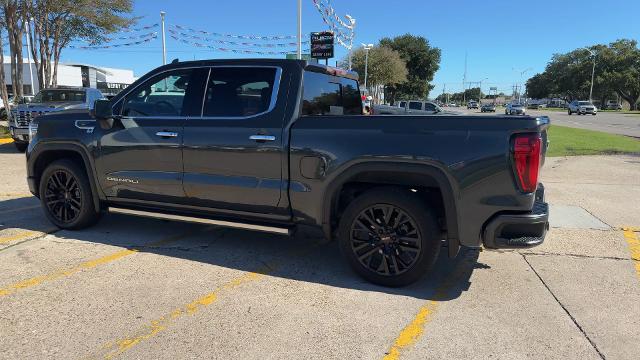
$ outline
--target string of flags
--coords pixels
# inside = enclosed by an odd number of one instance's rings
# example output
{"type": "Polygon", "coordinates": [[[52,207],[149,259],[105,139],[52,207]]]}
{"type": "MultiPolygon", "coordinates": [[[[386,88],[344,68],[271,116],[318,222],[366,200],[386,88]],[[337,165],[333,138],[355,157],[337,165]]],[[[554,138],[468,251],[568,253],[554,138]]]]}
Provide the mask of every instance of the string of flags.
{"type": "Polygon", "coordinates": [[[131,46],[139,45],[150,42],[158,37],[157,31],[151,34],[151,36],[138,41],[126,43],[112,44],[94,46],[88,45],[79,46],[75,45],[69,45],[69,48],[76,49],[90,50],[99,49],[104,49],[124,47],[131,46]]]}
{"type": "MultiPolygon", "coordinates": [[[[150,33],[139,34],[135,35],[123,36],[118,37],[106,38],[102,41],[105,42],[111,42],[121,40],[143,39],[150,37],[156,36],[159,34],[156,32],[148,32],[150,33]]],[[[92,41],[83,39],[79,41],[81,41],[92,44],[91,43],[91,42],[92,41]]]]}
{"type": "Polygon", "coordinates": [[[347,25],[344,21],[342,21],[331,6],[329,0],[312,0],[316,8],[321,16],[324,23],[329,26],[336,36],[334,37],[338,43],[349,50],[351,50],[354,36],[354,24],[347,25]],[[345,34],[340,27],[341,26],[349,30],[349,34],[345,34]],[[333,19],[337,20],[339,25],[337,25],[333,19]]]}
{"type": "MultiPolygon", "coordinates": [[[[220,47],[204,43],[197,42],[187,38],[180,37],[170,32],[170,37],[175,40],[185,44],[191,45],[200,48],[206,48],[211,50],[216,51],[230,52],[240,54],[249,54],[272,55],[284,55],[289,54],[295,52],[295,50],[285,51],[269,51],[259,50],[239,49],[235,49],[223,47],[220,47]]],[[[305,49],[305,51],[309,52],[309,49],[305,49]]]]}
{"type": "MultiPolygon", "coordinates": [[[[243,46],[264,47],[269,48],[282,47],[297,46],[297,42],[277,43],[267,43],[245,42],[232,41],[216,39],[205,36],[202,36],[191,33],[187,33],[180,31],[175,30],[170,28],[171,29],[166,30],[172,35],[201,41],[210,42],[227,45],[238,46],[243,46]]],[[[308,44],[310,41],[303,41],[302,44],[308,44]]]]}
{"type": "Polygon", "coordinates": [[[119,31],[122,32],[137,32],[152,29],[160,26],[160,24],[159,23],[155,23],[153,24],[152,24],[140,27],[132,28],[125,28],[119,31]]]}
{"type": "Polygon", "coordinates": [[[240,39],[259,40],[269,41],[278,40],[288,40],[295,39],[298,37],[294,35],[271,35],[267,36],[253,35],[249,35],[227,34],[194,29],[186,26],[178,25],[171,25],[176,29],[192,33],[197,33],[214,37],[220,37],[240,39]]]}

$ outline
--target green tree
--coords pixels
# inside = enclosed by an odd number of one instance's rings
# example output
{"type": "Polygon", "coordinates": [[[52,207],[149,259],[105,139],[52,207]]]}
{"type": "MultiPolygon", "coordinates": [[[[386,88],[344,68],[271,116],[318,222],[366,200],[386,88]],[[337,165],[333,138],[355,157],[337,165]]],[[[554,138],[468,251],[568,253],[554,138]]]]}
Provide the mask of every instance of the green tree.
{"type": "MultiPolygon", "coordinates": [[[[394,86],[407,80],[407,69],[405,63],[401,58],[398,52],[388,47],[380,46],[375,46],[369,50],[367,74],[367,86],[377,91],[379,85],[390,86],[394,86]]],[[[364,84],[366,53],[363,47],[353,51],[352,60],[353,68],[360,76],[360,83],[364,84]]],[[[379,98],[380,94],[375,93],[374,97],[379,98]]]]}
{"type": "Polygon", "coordinates": [[[27,15],[33,18],[33,27],[28,35],[32,44],[32,55],[38,71],[38,80],[42,87],[56,86],[57,82],[57,68],[62,51],[73,40],[84,39],[93,44],[101,43],[107,34],[117,31],[123,27],[130,25],[135,19],[128,17],[133,9],[132,0],[29,0],[24,2],[27,15]]]}
{"type": "Polygon", "coordinates": [[[384,38],[380,41],[380,45],[389,47],[399,53],[401,58],[405,61],[408,72],[406,81],[397,85],[388,87],[388,90],[392,101],[397,98],[411,98],[420,99],[428,97],[429,93],[434,86],[430,84],[436,72],[439,68],[441,57],[441,49],[431,46],[426,38],[409,34],[405,34],[394,38],[384,38]]]}

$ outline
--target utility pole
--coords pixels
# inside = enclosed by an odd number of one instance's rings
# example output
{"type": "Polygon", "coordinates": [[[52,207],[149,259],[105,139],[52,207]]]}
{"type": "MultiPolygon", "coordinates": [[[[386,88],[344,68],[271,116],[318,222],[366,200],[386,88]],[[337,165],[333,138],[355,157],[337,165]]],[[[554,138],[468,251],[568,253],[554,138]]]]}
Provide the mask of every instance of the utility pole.
{"type": "Polygon", "coordinates": [[[297,11],[297,59],[300,60],[302,59],[302,0],[298,0],[297,5],[298,6],[297,11]]]}
{"type": "Polygon", "coordinates": [[[467,52],[465,51],[465,66],[463,78],[463,104],[466,103],[466,88],[467,70],[467,52]]]}
{"type": "Polygon", "coordinates": [[[365,71],[364,84],[365,90],[368,94],[367,79],[368,81],[368,59],[369,51],[373,46],[373,44],[362,44],[363,47],[365,51],[365,71]]]}
{"type": "Polygon", "coordinates": [[[26,22],[27,28],[26,41],[27,45],[27,49],[29,68],[30,83],[31,95],[35,95],[35,84],[33,78],[32,65],[31,56],[31,52],[30,33],[31,35],[30,27],[30,23],[29,19],[25,19],[24,21],[26,22]]]}
{"type": "Polygon", "coordinates": [[[591,54],[589,55],[593,56],[593,63],[591,80],[590,91],[589,100],[590,104],[592,102],[592,98],[594,82],[595,71],[596,61],[597,54],[593,51],[591,49],[585,48],[584,49],[586,50],[591,54]]]}
{"type": "Polygon", "coordinates": [[[166,47],[165,26],[165,16],[166,12],[162,11],[160,13],[161,18],[162,46],[162,60],[164,66],[166,63],[166,47]]]}

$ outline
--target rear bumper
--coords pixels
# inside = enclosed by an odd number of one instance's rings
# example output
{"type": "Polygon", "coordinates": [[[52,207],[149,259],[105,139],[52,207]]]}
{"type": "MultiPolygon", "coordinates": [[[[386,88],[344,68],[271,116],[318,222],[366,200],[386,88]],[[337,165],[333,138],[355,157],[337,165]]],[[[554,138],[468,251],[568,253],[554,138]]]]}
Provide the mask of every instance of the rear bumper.
{"type": "Polygon", "coordinates": [[[549,214],[549,209],[548,205],[544,200],[544,186],[540,183],[533,208],[530,212],[520,213],[507,213],[499,214],[487,223],[483,232],[483,240],[484,246],[488,248],[503,249],[528,248],[542,244],[549,226],[548,222],[549,214]]]}

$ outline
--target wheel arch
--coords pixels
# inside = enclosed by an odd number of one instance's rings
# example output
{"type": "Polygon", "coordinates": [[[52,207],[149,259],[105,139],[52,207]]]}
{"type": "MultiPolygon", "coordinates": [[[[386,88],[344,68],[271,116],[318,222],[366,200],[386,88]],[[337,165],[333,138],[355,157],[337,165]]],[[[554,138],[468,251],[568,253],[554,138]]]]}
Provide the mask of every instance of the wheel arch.
{"type": "Polygon", "coordinates": [[[29,155],[27,165],[28,175],[35,183],[35,188],[39,189],[40,178],[47,165],[56,160],[70,158],[83,166],[87,174],[91,188],[94,206],[96,211],[100,211],[100,200],[105,198],[102,193],[98,191],[97,181],[95,173],[94,163],[89,155],[88,149],[78,144],[70,142],[53,142],[49,143],[41,143],[37,145],[29,155]]]}
{"type": "Polygon", "coordinates": [[[444,172],[436,166],[430,165],[411,163],[383,162],[365,162],[352,165],[343,171],[332,180],[327,187],[324,198],[322,212],[322,229],[326,238],[331,238],[335,227],[333,221],[337,215],[339,198],[345,186],[351,183],[363,183],[396,186],[419,187],[437,188],[441,194],[447,230],[447,240],[449,244],[449,255],[452,257],[456,255],[459,249],[459,237],[457,207],[454,189],[451,182],[444,172]]]}

